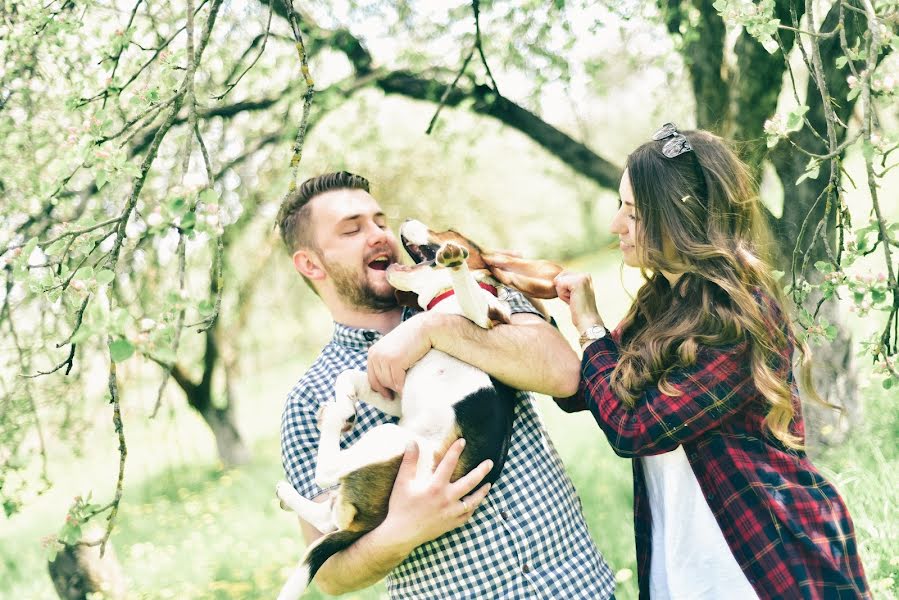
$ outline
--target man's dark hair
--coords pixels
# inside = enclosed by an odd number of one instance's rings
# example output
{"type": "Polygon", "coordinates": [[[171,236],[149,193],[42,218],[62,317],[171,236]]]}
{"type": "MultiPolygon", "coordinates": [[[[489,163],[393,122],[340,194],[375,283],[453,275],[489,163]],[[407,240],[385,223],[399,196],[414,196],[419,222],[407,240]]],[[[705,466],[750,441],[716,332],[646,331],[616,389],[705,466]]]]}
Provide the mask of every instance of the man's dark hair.
{"type": "Polygon", "coordinates": [[[277,218],[277,224],[282,239],[288,251],[292,254],[299,248],[307,248],[318,249],[310,226],[311,216],[310,202],[314,197],[327,192],[345,189],[359,189],[369,193],[369,181],[363,177],[344,171],[321,174],[306,180],[298,187],[287,195],[280,207],[277,218]]]}

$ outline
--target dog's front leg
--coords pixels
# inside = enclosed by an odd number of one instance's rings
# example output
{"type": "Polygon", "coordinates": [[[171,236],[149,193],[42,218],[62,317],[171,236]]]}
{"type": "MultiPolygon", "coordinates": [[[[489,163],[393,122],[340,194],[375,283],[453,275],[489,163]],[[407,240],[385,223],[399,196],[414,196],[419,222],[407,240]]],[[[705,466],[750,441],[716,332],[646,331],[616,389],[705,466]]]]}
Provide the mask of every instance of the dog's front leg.
{"type": "Polygon", "coordinates": [[[447,242],[437,251],[436,258],[437,263],[449,269],[455,296],[463,315],[476,324],[484,328],[490,328],[491,324],[489,306],[485,298],[485,294],[476,281],[470,271],[466,262],[469,255],[468,249],[453,242],[447,242]]]}
{"type": "Polygon", "coordinates": [[[364,372],[355,370],[341,372],[341,377],[345,376],[348,381],[355,391],[357,399],[373,406],[383,412],[389,415],[398,417],[402,416],[401,396],[397,393],[393,399],[388,399],[376,392],[370,387],[367,374],[364,372]]]}

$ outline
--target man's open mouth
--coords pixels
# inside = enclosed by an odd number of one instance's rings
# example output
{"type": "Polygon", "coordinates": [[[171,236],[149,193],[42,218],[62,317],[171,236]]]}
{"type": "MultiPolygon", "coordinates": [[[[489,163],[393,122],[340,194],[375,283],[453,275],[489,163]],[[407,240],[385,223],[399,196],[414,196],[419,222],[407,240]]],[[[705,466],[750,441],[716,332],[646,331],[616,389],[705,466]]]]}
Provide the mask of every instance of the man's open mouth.
{"type": "Polygon", "coordinates": [[[374,270],[385,271],[391,262],[388,256],[380,256],[368,263],[368,267],[374,270]]]}

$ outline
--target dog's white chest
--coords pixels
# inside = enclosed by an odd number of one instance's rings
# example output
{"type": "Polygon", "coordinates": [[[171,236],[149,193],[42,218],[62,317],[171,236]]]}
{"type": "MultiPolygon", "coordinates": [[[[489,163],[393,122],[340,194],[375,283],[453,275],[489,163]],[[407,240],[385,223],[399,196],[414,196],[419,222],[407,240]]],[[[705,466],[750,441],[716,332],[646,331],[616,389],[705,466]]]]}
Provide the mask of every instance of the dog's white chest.
{"type": "Polygon", "coordinates": [[[434,427],[444,428],[452,426],[455,419],[453,408],[454,404],[480,389],[491,387],[492,383],[486,373],[438,350],[432,350],[408,371],[402,398],[403,424],[418,430],[423,426],[427,429],[434,427]]]}

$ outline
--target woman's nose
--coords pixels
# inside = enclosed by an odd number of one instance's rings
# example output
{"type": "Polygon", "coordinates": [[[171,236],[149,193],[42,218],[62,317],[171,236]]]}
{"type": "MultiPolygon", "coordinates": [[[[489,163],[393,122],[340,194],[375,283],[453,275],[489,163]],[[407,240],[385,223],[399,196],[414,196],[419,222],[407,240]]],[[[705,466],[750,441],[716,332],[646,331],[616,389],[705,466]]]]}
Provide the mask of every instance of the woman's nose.
{"type": "Polygon", "coordinates": [[[621,234],[626,233],[626,228],[624,219],[621,211],[617,211],[610,224],[610,229],[611,233],[616,234],[621,234]]]}

